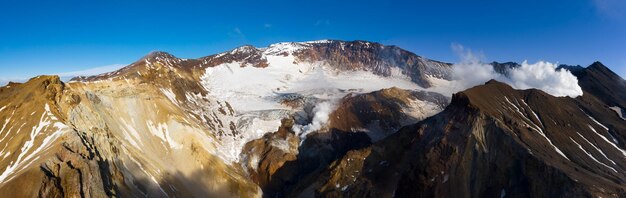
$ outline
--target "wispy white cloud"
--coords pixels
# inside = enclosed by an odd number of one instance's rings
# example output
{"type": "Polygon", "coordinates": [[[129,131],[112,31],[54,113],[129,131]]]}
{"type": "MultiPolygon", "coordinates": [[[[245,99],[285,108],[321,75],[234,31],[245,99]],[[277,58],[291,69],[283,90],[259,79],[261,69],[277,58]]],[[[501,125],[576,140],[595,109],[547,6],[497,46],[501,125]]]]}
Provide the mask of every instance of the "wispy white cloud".
{"type": "Polygon", "coordinates": [[[24,82],[29,79],[23,78],[12,78],[0,77],[0,86],[4,86],[8,84],[10,82],[24,82]]]}
{"type": "Polygon", "coordinates": [[[326,19],[324,20],[317,20],[315,24],[313,25],[317,26],[326,25],[330,25],[330,20],[326,19]]]}
{"type": "MultiPolygon", "coordinates": [[[[62,80],[68,80],[74,77],[79,76],[89,76],[96,75],[113,71],[117,70],[125,66],[127,64],[114,64],[110,65],[103,66],[97,67],[95,67],[87,69],[75,71],[64,72],[49,74],[46,75],[55,75],[59,76],[62,80]]],[[[0,86],[3,86],[8,84],[8,82],[25,82],[29,80],[31,78],[36,76],[31,76],[29,77],[0,77],[0,86]]]]}
{"type": "Polygon", "coordinates": [[[104,66],[91,68],[83,70],[66,72],[58,73],[52,75],[57,75],[61,77],[62,78],[68,78],[79,76],[87,76],[96,75],[113,71],[117,70],[125,66],[125,64],[112,64],[114,65],[110,65],[104,66]]]}
{"type": "Polygon", "coordinates": [[[622,0],[592,0],[593,4],[597,10],[600,14],[610,18],[613,19],[622,20],[626,20],[626,19],[623,18],[626,17],[626,13],[624,13],[624,10],[626,10],[626,1],[622,0]]]}
{"type": "Polygon", "coordinates": [[[230,37],[237,38],[245,39],[245,35],[242,30],[238,27],[236,27],[232,29],[233,30],[228,33],[228,34],[230,37]]]}

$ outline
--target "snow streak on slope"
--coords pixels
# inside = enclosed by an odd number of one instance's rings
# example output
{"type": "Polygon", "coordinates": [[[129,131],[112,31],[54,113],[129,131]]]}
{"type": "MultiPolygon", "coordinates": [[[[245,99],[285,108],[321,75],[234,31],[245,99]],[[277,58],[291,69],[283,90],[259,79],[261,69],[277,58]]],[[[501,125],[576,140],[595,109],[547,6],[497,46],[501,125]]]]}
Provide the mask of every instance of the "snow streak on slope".
{"type": "Polygon", "coordinates": [[[617,170],[610,166],[606,165],[606,164],[601,162],[597,159],[585,149],[577,142],[573,139],[570,136],[570,140],[574,142],[578,147],[581,150],[589,157],[594,161],[599,164],[605,167],[610,169],[616,173],[618,173],[617,170]]]}
{"type": "MultiPolygon", "coordinates": [[[[39,158],[38,154],[49,147],[49,144],[58,138],[65,132],[64,129],[68,128],[65,124],[61,123],[52,113],[47,103],[37,125],[32,127],[27,141],[23,145],[19,151],[19,154],[16,160],[11,162],[0,175],[0,184],[12,179],[12,176],[22,168],[26,167],[35,160],[39,158]],[[44,134],[50,131],[54,131],[49,134],[44,134]],[[42,141],[36,143],[36,140],[42,141]],[[42,136],[46,137],[41,140],[42,136]]],[[[21,132],[18,129],[17,133],[21,132]]]]}

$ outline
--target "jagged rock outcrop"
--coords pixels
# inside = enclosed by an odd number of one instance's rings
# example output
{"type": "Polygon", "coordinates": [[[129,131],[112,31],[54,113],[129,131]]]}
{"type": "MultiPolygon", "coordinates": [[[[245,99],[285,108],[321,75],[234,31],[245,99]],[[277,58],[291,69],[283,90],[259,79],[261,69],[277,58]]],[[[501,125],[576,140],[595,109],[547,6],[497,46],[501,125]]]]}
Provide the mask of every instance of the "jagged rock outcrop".
{"type": "Polygon", "coordinates": [[[300,138],[294,133],[292,129],[294,122],[292,119],[283,119],[281,126],[276,132],[268,133],[263,136],[263,138],[254,140],[247,143],[244,147],[241,155],[243,160],[240,162],[247,172],[251,180],[261,186],[267,186],[271,181],[272,177],[280,167],[281,168],[286,162],[295,160],[298,153],[298,147],[300,143],[300,138]]]}
{"type": "Polygon", "coordinates": [[[395,132],[404,126],[415,123],[442,111],[449,102],[450,99],[438,93],[422,91],[411,91],[394,87],[364,94],[348,95],[341,100],[334,111],[329,116],[330,120],[328,126],[330,128],[342,131],[359,132],[365,132],[374,142],[382,139],[395,132]]]}

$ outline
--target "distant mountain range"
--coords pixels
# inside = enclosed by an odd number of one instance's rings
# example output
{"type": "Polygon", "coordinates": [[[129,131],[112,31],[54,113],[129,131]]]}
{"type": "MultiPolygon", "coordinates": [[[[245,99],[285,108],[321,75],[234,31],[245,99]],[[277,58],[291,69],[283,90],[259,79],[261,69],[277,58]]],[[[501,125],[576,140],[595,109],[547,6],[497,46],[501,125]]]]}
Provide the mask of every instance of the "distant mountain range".
{"type": "MultiPolygon", "coordinates": [[[[576,97],[557,97],[538,89],[517,90],[505,83],[492,80],[453,94],[451,88],[459,76],[455,76],[455,65],[425,58],[397,47],[364,41],[321,41],[277,43],[264,48],[244,46],[222,53],[194,59],[181,59],[165,52],[154,52],[119,70],[93,76],[80,76],[64,82],[57,76],[38,76],[24,83],[10,83],[0,89],[0,191],[8,197],[354,197],[626,197],[626,81],[599,62],[586,67],[561,65],[556,70],[566,70],[575,76],[584,94],[576,97]]],[[[489,63],[495,72],[507,76],[520,63],[489,63]]]]}

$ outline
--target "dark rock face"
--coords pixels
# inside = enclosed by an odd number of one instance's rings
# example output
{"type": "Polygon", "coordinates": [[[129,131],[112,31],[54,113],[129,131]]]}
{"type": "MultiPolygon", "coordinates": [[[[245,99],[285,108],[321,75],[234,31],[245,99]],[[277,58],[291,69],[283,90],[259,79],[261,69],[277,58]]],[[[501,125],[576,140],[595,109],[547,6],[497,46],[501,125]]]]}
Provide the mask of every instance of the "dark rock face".
{"type": "Polygon", "coordinates": [[[397,131],[404,126],[418,122],[439,112],[445,108],[449,102],[449,98],[437,93],[432,92],[403,90],[398,88],[392,87],[393,88],[384,89],[370,93],[354,95],[349,95],[343,98],[335,111],[329,115],[330,119],[329,128],[345,131],[367,133],[373,141],[380,140],[397,131]],[[420,115],[418,118],[412,115],[416,113],[420,115]]]}
{"type": "Polygon", "coordinates": [[[248,173],[251,180],[252,180],[260,186],[268,186],[272,181],[272,177],[276,172],[280,168],[287,162],[296,160],[296,156],[298,153],[298,147],[300,140],[291,129],[294,123],[292,119],[284,119],[280,128],[275,132],[265,134],[263,138],[251,141],[245,145],[241,155],[243,160],[240,162],[248,173]]]}
{"type": "Polygon", "coordinates": [[[350,151],[365,148],[371,144],[369,137],[363,133],[353,133],[331,129],[330,131],[322,133],[315,133],[308,136],[300,146],[295,160],[287,162],[272,175],[271,183],[261,187],[265,197],[283,197],[306,196],[311,195],[313,189],[312,186],[316,186],[320,178],[328,178],[328,174],[325,170],[343,156],[350,151]]]}
{"type": "Polygon", "coordinates": [[[351,149],[314,175],[309,175],[306,182],[300,182],[293,186],[304,185],[308,187],[288,190],[287,196],[301,195],[359,197],[494,197],[503,195],[526,197],[567,197],[624,195],[626,186],[626,152],[620,144],[625,141],[622,137],[626,128],[626,124],[615,119],[603,117],[597,124],[594,120],[596,115],[588,114],[586,109],[594,109],[597,101],[583,104],[572,98],[557,98],[538,90],[514,90],[507,85],[491,80],[486,84],[455,94],[450,105],[441,113],[416,124],[405,127],[398,132],[368,147],[351,149]]]}
{"type": "Polygon", "coordinates": [[[267,67],[268,65],[267,59],[263,55],[263,51],[249,45],[247,45],[235,49],[229,52],[225,52],[220,54],[208,56],[200,59],[205,67],[213,67],[225,63],[240,62],[240,66],[243,67],[250,65],[261,68],[267,67]]]}
{"type": "MultiPolygon", "coordinates": [[[[421,159],[407,158],[397,164],[407,163],[411,170],[407,173],[400,172],[396,191],[396,195],[448,196],[468,196],[489,197],[498,196],[502,192],[513,195],[538,197],[571,196],[588,196],[592,194],[620,194],[624,192],[624,160],[623,149],[613,147],[610,142],[600,141],[611,136],[599,125],[594,123],[579,107],[572,98],[555,98],[537,90],[515,91],[506,85],[490,81],[487,85],[467,90],[456,95],[451,105],[443,113],[398,133],[400,139],[413,138],[414,142],[406,153],[416,154],[421,159]],[[603,156],[593,145],[599,148],[608,157],[604,158],[597,157],[597,162],[585,153],[590,153],[594,156],[603,156]],[[612,164],[610,169],[605,164],[612,164]]],[[[399,139],[390,139],[383,148],[394,147],[399,139]]],[[[622,124],[613,130],[624,131],[626,125],[622,124]]],[[[387,156],[391,153],[383,152],[381,156],[387,156]]]]}
{"type": "MultiPolygon", "coordinates": [[[[525,197],[561,197],[601,195],[618,195],[624,193],[625,183],[624,167],[626,163],[622,147],[617,148],[604,140],[611,138],[611,134],[593,121],[580,108],[576,101],[570,98],[554,98],[538,90],[516,91],[501,83],[490,82],[485,85],[456,94],[451,105],[442,113],[401,131],[372,148],[383,152],[370,155],[372,159],[382,158],[393,166],[382,170],[375,176],[364,175],[364,180],[375,183],[374,193],[383,196],[392,194],[403,197],[408,196],[491,197],[503,194],[525,197]],[[385,184],[376,185],[380,178],[387,182],[398,181],[397,186],[385,184]],[[385,180],[379,175],[396,175],[385,180]],[[403,157],[388,157],[401,154],[403,157]]],[[[624,122],[609,129],[611,131],[626,131],[624,122]]],[[[375,174],[377,165],[362,168],[372,169],[375,174]]]]}
{"type": "Polygon", "coordinates": [[[507,76],[509,75],[509,70],[515,68],[520,67],[520,64],[513,62],[506,62],[502,63],[496,62],[491,62],[493,63],[489,63],[493,66],[495,72],[507,76]]]}
{"type": "Polygon", "coordinates": [[[572,71],[572,72],[578,79],[580,85],[584,92],[587,92],[600,100],[607,105],[612,106],[618,106],[625,110],[626,106],[626,90],[626,81],[599,62],[596,62],[586,68],[572,71]]]}
{"type": "Polygon", "coordinates": [[[376,43],[361,41],[346,42],[337,41],[326,43],[316,43],[305,49],[294,53],[301,61],[325,61],[341,70],[363,70],[372,71],[376,74],[384,76],[388,76],[392,75],[395,69],[410,77],[412,81],[423,87],[427,88],[431,86],[430,82],[427,80],[429,76],[448,80],[451,79],[451,64],[431,60],[421,57],[397,47],[393,46],[386,46],[376,43]]]}

